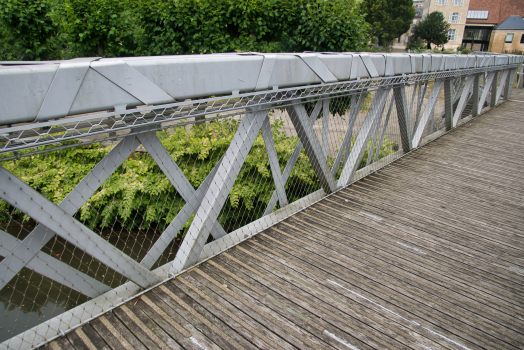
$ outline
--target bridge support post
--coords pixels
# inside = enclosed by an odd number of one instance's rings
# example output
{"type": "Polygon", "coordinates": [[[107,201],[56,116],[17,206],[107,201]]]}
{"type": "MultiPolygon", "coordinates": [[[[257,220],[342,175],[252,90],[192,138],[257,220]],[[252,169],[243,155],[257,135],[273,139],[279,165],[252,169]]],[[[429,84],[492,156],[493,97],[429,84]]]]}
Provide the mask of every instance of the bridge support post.
{"type": "Polygon", "coordinates": [[[395,101],[397,111],[397,115],[401,137],[402,148],[404,152],[409,152],[412,148],[410,130],[410,116],[407,107],[407,103],[405,93],[405,85],[401,85],[403,86],[398,86],[393,89],[394,91],[393,93],[395,101]]]}
{"type": "MultiPolygon", "coordinates": [[[[498,76],[498,71],[492,72],[493,78],[491,82],[491,92],[490,107],[492,108],[496,106],[497,99],[498,93],[497,95],[498,89],[497,90],[498,76]]],[[[490,88],[486,85],[488,84],[485,84],[485,88],[490,88]]]]}
{"type": "Polygon", "coordinates": [[[452,80],[453,79],[449,78],[444,81],[444,87],[445,107],[445,111],[444,109],[445,117],[445,123],[446,131],[450,131],[453,127],[453,122],[452,118],[453,116],[453,93],[452,80]]]}
{"type": "Polygon", "coordinates": [[[479,108],[479,100],[480,80],[480,74],[475,74],[474,79],[472,91],[472,117],[477,117],[480,111],[479,108]]]}
{"type": "Polygon", "coordinates": [[[511,93],[515,79],[516,73],[517,73],[517,69],[515,68],[513,69],[511,69],[509,73],[509,77],[507,82],[505,86],[504,93],[504,97],[503,95],[504,100],[508,100],[511,96],[511,93]]]}

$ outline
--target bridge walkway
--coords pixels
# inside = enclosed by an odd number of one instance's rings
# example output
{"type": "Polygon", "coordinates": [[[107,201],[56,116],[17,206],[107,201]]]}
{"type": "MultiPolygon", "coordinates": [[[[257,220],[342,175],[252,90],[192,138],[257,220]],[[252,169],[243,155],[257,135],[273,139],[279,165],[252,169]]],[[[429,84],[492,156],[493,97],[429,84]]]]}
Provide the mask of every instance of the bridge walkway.
{"type": "Polygon", "coordinates": [[[233,349],[288,349],[301,348],[324,349],[522,349],[524,345],[524,150],[523,93],[516,90],[511,100],[310,207],[243,243],[215,257],[161,286],[46,345],[50,349],[138,348],[233,349]]]}

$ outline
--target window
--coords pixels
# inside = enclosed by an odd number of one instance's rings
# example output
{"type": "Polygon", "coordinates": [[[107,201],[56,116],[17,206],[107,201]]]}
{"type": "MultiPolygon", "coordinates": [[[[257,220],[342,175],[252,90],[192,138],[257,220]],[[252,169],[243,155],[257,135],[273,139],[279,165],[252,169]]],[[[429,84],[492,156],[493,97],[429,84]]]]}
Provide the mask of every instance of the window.
{"type": "Polygon", "coordinates": [[[514,35],[513,33],[509,33],[506,35],[505,42],[506,43],[512,43],[514,35]]]}
{"type": "Polygon", "coordinates": [[[413,19],[413,24],[417,24],[417,19],[413,19]]]}
{"type": "Polygon", "coordinates": [[[452,5],[455,6],[463,6],[464,2],[464,0],[452,0],[452,5]]]}
{"type": "Polygon", "coordinates": [[[457,39],[458,30],[456,29],[449,29],[448,34],[448,40],[451,41],[456,41],[457,39]]]}
{"type": "Polygon", "coordinates": [[[487,20],[489,15],[489,11],[488,11],[469,10],[468,9],[467,15],[467,19],[485,19],[487,20]]]}
{"type": "Polygon", "coordinates": [[[523,44],[524,44],[524,33],[521,37],[520,43],[523,44]]]}
{"type": "Polygon", "coordinates": [[[449,19],[449,23],[460,23],[461,15],[460,13],[450,13],[449,19]]]}
{"type": "Polygon", "coordinates": [[[447,0],[434,0],[436,1],[435,4],[435,5],[439,5],[442,6],[447,5],[447,0]]]}

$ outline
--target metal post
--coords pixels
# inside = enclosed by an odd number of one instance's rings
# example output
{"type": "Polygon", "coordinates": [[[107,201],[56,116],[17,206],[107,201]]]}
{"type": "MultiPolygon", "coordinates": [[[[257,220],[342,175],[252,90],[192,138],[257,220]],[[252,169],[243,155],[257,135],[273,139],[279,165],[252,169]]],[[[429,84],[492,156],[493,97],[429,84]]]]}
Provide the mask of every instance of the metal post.
{"type": "MultiPolygon", "coordinates": [[[[492,73],[493,77],[491,83],[491,90],[490,107],[492,108],[496,106],[497,98],[497,93],[498,75],[498,71],[496,71],[492,73]]],[[[485,84],[485,89],[489,89],[489,85],[485,84]]]]}
{"type": "Polygon", "coordinates": [[[446,131],[448,131],[452,129],[453,125],[452,121],[453,111],[453,103],[452,99],[453,95],[452,86],[452,80],[451,78],[444,80],[444,84],[445,106],[445,123],[446,131]]]}
{"type": "Polygon", "coordinates": [[[410,117],[407,109],[407,105],[405,93],[405,85],[394,87],[394,97],[397,111],[397,115],[399,126],[401,136],[402,148],[404,152],[409,152],[412,148],[411,141],[411,137],[409,128],[410,122],[410,117]]]}
{"type": "Polygon", "coordinates": [[[479,102],[480,82],[480,74],[475,74],[474,79],[472,90],[472,117],[474,117],[478,116],[481,110],[481,107],[479,107],[479,102]]]}

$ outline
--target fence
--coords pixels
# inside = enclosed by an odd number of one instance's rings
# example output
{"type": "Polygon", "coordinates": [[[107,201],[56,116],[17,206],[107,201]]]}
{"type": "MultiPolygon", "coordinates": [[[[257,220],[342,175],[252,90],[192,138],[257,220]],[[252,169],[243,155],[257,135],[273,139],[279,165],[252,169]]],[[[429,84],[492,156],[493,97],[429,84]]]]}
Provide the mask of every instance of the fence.
{"type": "Polygon", "coordinates": [[[5,64],[0,71],[1,124],[0,137],[0,256],[0,299],[3,305],[0,338],[4,348],[30,348],[46,342],[250,237],[477,115],[508,98],[522,57],[509,55],[446,55],[329,53],[330,54],[234,54],[121,59],[81,59],[59,62],[5,64]]]}

